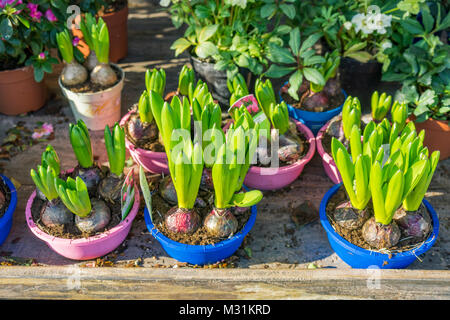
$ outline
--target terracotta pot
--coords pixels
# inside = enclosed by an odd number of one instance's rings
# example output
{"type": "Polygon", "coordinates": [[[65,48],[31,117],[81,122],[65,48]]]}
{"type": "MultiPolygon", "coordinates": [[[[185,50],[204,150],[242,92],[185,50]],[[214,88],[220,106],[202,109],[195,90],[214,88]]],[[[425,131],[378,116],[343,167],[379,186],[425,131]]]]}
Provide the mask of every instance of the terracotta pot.
{"type": "MultiPolygon", "coordinates": [[[[110,47],[109,58],[110,62],[116,62],[126,57],[128,52],[128,33],[127,28],[128,12],[128,8],[127,6],[122,9],[116,12],[108,13],[101,16],[105,22],[108,28],[110,41],[110,47]]],[[[83,39],[83,35],[80,29],[73,28],[72,31],[73,35],[79,38],[80,41],[77,47],[83,53],[84,57],[88,56],[90,51],[89,48],[83,39]]]]}
{"type": "Polygon", "coordinates": [[[17,115],[40,109],[45,104],[47,97],[47,92],[44,80],[39,83],[34,80],[34,73],[32,65],[12,70],[0,71],[0,113],[8,115],[17,115]]]}
{"type": "MultiPolygon", "coordinates": [[[[424,145],[428,148],[430,152],[437,150],[441,151],[440,152],[440,160],[446,159],[450,157],[450,128],[447,122],[430,118],[422,123],[414,122],[417,132],[420,132],[422,129],[425,130],[425,134],[424,145]]],[[[412,117],[409,120],[415,121],[415,117],[412,117]]]]}

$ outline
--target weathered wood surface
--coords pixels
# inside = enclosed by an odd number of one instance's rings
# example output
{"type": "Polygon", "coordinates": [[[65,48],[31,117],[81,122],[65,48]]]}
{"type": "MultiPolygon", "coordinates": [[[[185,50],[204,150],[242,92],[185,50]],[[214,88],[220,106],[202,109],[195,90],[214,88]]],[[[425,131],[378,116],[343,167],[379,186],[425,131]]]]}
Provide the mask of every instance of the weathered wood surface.
{"type": "Polygon", "coordinates": [[[17,267],[0,269],[0,298],[53,299],[57,298],[84,299],[242,299],[384,299],[392,300],[399,299],[450,299],[450,276],[448,272],[410,270],[382,270],[379,274],[366,270],[304,270],[300,271],[288,270],[203,270],[184,269],[180,270],[105,268],[90,269],[67,267],[17,267]]]}
{"type": "MultiPolygon", "coordinates": [[[[290,208],[308,200],[318,209],[321,198],[333,184],[325,174],[317,151],[298,179],[287,189],[275,192],[265,192],[264,199],[258,206],[258,215],[255,225],[243,245],[235,254],[233,263],[237,269],[206,270],[181,267],[165,253],[159,244],[147,231],[141,210],[135,220],[129,236],[116,251],[102,259],[117,268],[80,268],[84,291],[80,292],[65,289],[67,273],[72,267],[97,265],[95,261],[78,262],[65,259],[52,251],[27,228],[24,215],[26,202],[34,187],[28,172],[40,162],[40,155],[47,144],[41,142],[3,164],[2,172],[20,182],[19,199],[10,236],[0,248],[0,262],[13,260],[12,264],[28,264],[30,258],[40,267],[0,267],[0,297],[55,298],[118,298],[125,293],[134,298],[310,298],[356,297],[369,298],[419,298],[448,297],[450,257],[449,243],[450,239],[450,159],[440,163],[426,196],[438,213],[441,227],[438,239],[433,247],[405,271],[383,271],[381,283],[383,290],[366,290],[367,274],[365,270],[351,270],[331,249],[324,231],[318,220],[301,227],[295,225],[288,212],[290,208]],[[121,268],[135,262],[144,267],[135,269],[121,268]],[[311,265],[320,269],[307,270],[311,265]]],[[[187,56],[175,58],[169,46],[181,33],[172,26],[167,14],[142,1],[132,0],[129,19],[129,56],[119,63],[127,73],[122,99],[122,115],[138,99],[144,87],[144,73],[147,68],[167,68],[167,91],[176,89],[178,72],[183,64],[188,61],[187,56]]],[[[76,166],[76,159],[68,143],[67,122],[74,119],[66,102],[55,96],[45,108],[27,117],[8,117],[0,115],[0,141],[7,129],[19,121],[25,121],[31,128],[37,121],[54,123],[56,136],[51,142],[60,156],[64,170],[76,166]],[[54,109],[61,111],[54,115],[54,109]]],[[[107,160],[102,132],[92,133],[95,154],[100,164],[107,160]]]]}

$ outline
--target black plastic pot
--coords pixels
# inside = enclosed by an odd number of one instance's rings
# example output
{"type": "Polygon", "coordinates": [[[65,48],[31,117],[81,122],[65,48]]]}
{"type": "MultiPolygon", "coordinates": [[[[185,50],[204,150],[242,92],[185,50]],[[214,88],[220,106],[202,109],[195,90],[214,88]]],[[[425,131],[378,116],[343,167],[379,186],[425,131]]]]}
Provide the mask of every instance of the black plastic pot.
{"type": "MultiPolygon", "coordinates": [[[[219,71],[214,68],[214,63],[205,62],[195,57],[190,56],[190,61],[194,71],[197,79],[200,79],[206,83],[207,83],[209,91],[210,91],[214,99],[218,100],[218,101],[223,108],[229,108],[229,99],[231,95],[228,89],[227,84],[227,75],[225,70],[219,71]]],[[[239,71],[244,77],[246,80],[249,75],[250,71],[248,69],[240,68],[239,71]]],[[[254,84],[256,79],[252,74],[249,89],[249,91],[253,90],[254,84]]]]}
{"type": "Polygon", "coordinates": [[[362,63],[352,58],[345,57],[341,61],[339,70],[341,85],[348,95],[353,96],[357,96],[360,100],[362,105],[366,106],[369,102],[373,91],[380,87],[382,72],[382,64],[381,64],[375,60],[370,61],[366,63],[362,63]]]}

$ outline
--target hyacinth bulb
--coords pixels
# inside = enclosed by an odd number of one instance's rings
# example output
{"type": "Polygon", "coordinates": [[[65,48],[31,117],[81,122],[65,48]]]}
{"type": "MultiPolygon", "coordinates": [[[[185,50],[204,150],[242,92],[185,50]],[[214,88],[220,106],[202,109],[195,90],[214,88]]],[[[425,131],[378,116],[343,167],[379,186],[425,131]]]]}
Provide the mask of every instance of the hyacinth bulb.
{"type": "Polygon", "coordinates": [[[127,130],[129,135],[134,142],[141,140],[156,140],[159,133],[156,126],[152,123],[150,124],[142,122],[137,112],[130,117],[130,119],[127,124],[127,130]]]}
{"type": "Polygon", "coordinates": [[[302,105],[308,111],[318,112],[322,112],[327,108],[329,104],[329,100],[325,92],[321,91],[305,98],[302,105]]]}
{"type": "Polygon", "coordinates": [[[100,63],[92,70],[90,74],[91,80],[94,83],[105,87],[114,85],[117,81],[117,76],[114,70],[113,70],[109,64],[104,63],[100,63]]]}
{"type": "Polygon", "coordinates": [[[109,207],[107,206],[105,202],[97,199],[91,199],[91,203],[92,207],[91,213],[85,217],[81,217],[76,215],[75,219],[75,223],[79,230],[83,232],[89,233],[103,230],[107,226],[111,219],[111,215],[109,207]]]}
{"type": "Polygon", "coordinates": [[[339,95],[342,91],[340,82],[336,77],[328,80],[323,90],[328,97],[331,97],[339,95]]]}
{"type": "Polygon", "coordinates": [[[354,230],[362,227],[367,220],[369,219],[370,215],[369,210],[366,209],[362,210],[358,210],[353,207],[350,201],[342,203],[336,207],[334,214],[334,219],[337,224],[343,228],[350,230],[354,230]]]}
{"type": "Polygon", "coordinates": [[[363,226],[362,231],[362,235],[365,241],[371,246],[378,249],[389,248],[395,246],[398,242],[400,238],[401,234],[400,230],[397,224],[393,220],[389,225],[384,225],[375,221],[375,218],[371,217],[363,226]]]}
{"type": "Polygon", "coordinates": [[[43,224],[48,227],[61,227],[73,221],[73,214],[67,208],[62,201],[58,200],[50,201],[46,202],[42,208],[40,213],[40,217],[43,224]]]}
{"type": "Polygon", "coordinates": [[[88,71],[92,71],[99,63],[99,62],[96,55],[95,51],[91,50],[86,60],[84,65],[87,69],[88,71]]]}
{"type": "Polygon", "coordinates": [[[162,198],[168,202],[172,204],[178,203],[177,202],[177,196],[174,184],[170,176],[165,176],[161,181],[159,185],[159,191],[162,198]]]}
{"type": "Polygon", "coordinates": [[[394,220],[400,228],[402,232],[406,237],[410,236],[421,239],[428,235],[431,229],[431,225],[429,216],[424,211],[423,205],[419,210],[415,212],[408,212],[401,208],[397,210],[394,216],[394,220]]]}
{"type": "Polygon", "coordinates": [[[188,209],[173,207],[167,212],[165,219],[165,223],[168,230],[174,233],[190,234],[195,232],[199,228],[200,224],[200,217],[197,212],[193,209],[188,209]]]}
{"type": "Polygon", "coordinates": [[[61,74],[61,81],[64,85],[68,86],[72,86],[77,85],[84,83],[87,79],[88,77],[88,73],[85,67],[73,60],[71,63],[66,64],[61,74]]]}
{"type": "Polygon", "coordinates": [[[86,169],[79,167],[76,173],[76,176],[79,176],[85,183],[89,193],[91,195],[95,193],[97,189],[99,183],[101,179],[101,173],[99,168],[98,167],[94,167],[86,169]]]}
{"type": "Polygon", "coordinates": [[[98,194],[106,201],[110,203],[120,202],[121,189],[123,184],[123,179],[114,174],[110,173],[105,179],[101,180],[98,186],[98,194]]]}
{"type": "Polygon", "coordinates": [[[221,238],[225,238],[228,237],[236,232],[238,225],[237,219],[235,217],[229,209],[213,209],[206,217],[204,221],[204,225],[208,232],[213,236],[221,238]]]}

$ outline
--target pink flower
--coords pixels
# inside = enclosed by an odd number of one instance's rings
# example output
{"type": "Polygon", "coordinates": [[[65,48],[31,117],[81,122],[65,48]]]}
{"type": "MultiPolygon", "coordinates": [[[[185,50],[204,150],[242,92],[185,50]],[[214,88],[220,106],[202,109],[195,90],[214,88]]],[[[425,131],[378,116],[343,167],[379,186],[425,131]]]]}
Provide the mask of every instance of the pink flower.
{"type": "Polygon", "coordinates": [[[78,46],[80,39],[80,38],[75,36],[72,40],[72,44],[74,47],[78,46]]]}
{"type": "Polygon", "coordinates": [[[38,59],[43,60],[46,58],[46,54],[43,52],[42,52],[38,55],[38,59]]]}
{"type": "Polygon", "coordinates": [[[53,13],[51,9],[49,9],[45,12],[45,16],[50,22],[54,22],[58,20],[54,14],[53,13]]]}
{"type": "Polygon", "coordinates": [[[39,139],[47,137],[52,133],[53,133],[53,128],[52,124],[46,123],[45,123],[39,128],[34,129],[34,133],[32,135],[32,139],[39,139]]]}
{"type": "MultiPolygon", "coordinates": [[[[0,8],[4,8],[7,4],[12,5],[16,0],[0,0],[0,8]]],[[[22,0],[17,0],[18,1],[14,4],[17,5],[24,3],[22,1],[22,0]]]]}
{"type": "Polygon", "coordinates": [[[28,3],[27,6],[30,11],[30,16],[35,20],[40,21],[41,18],[43,14],[42,12],[38,11],[38,4],[30,3],[28,3]]]}

